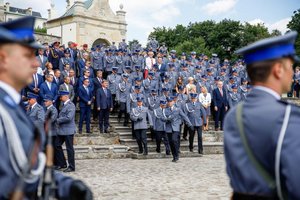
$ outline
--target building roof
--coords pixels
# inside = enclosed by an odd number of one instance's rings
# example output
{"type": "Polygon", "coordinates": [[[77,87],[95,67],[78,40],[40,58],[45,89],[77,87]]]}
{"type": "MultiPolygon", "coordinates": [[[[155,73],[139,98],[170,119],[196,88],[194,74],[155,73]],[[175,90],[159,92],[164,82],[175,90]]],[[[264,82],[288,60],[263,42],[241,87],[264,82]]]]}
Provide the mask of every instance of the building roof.
{"type": "MultiPolygon", "coordinates": [[[[23,9],[15,7],[9,7],[9,12],[13,13],[17,13],[25,15],[27,15],[27,9],[23,9]]],[[[37,17],[42,18],[41,13],[39,12],[32,11],[32,15],[33,17],[37,17]]]]}
{"type": "MultiPolygon", "coordinates": [[[[65,12],[66,13],[62,15],[62,17],[73,16],[74,14],[74,5],[76,4],[74,4],[70,7],[72,8],[70,8],[65,12]]],[[[84,7],[87,9],[92,5],[93,1],[94,0],[86,0],[84,3],[84,7]]]]}

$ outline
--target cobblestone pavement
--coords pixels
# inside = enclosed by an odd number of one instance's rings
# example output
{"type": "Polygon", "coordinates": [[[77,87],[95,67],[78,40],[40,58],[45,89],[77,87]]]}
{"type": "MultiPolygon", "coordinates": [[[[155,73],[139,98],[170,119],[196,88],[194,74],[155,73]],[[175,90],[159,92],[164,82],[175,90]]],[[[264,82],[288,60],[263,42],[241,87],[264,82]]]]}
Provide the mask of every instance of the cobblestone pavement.
{"type": "Polygon", "coordinates": [[[76,172],[69,174],[76,178],[80,178],[92,188],[96,200],[100,199],[109,200],[125,200],[129,199],[146,200],[162,200],[197,199],[228,200],[230,196],[231,190],[229,186],[228,178],[225,172],[225,163],[223,155],[204,155],[203,157],[191,158],[182,158],[176,163],[172,163],[170,159],[154,159],[144,160],[124,159],[108,160],[110,159],[92,160],[76,160],[76,172]]]}

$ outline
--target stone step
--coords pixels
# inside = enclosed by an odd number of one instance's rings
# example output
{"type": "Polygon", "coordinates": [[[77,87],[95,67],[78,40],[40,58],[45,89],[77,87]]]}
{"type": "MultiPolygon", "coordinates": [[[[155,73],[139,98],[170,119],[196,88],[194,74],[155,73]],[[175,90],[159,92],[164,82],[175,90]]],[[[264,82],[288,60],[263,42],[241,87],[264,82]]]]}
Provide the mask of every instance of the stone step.
{"type": "MultiPolygon", "coordinates": [[[[203,141],[212,142],[223,142],[223,132],[217,133],[212,132],[214,133],[203,132],[202,135],[202,139],[203,141]]],[[[131,132],[127,132],[125,133],[119,133],[120,135],[120,143],[127,144],[128,144],[128,141],[132,141],[131,140],[135,142],[134,138],[133,140],[131,132]]],[[[151,133],[149,132],[147,132],[147,139],[150,140],[151,138],[151,133]]],[[[195,134],[194,141],[198,141],[198,137],[195,134]]],[[[188,139],[188,136],[187,137],[188,139]]]]}
{"type": "MultiPolygon", "coordinates": [[[[172,155],[167,155],[164,153],[151,152],[147,154],[149,155],[145,155],[136,153],[132,153],[132,158],[135,159],[162,159],[164,158],[171,159],[173,158],[172,155]]],[[[204,156],[202,154],[198,154],[198,152],[182,151],[180,153],[180,158],[187,157],[200,157],[204,156]]]]}
{"type": "MultiPolygon", "coordinates": [[[[127,151],[130,149],[126,146],[122,145],[106,145],[108,146],[102,145],[92,145],[88,146],[74,145],[75,155],[75,159],[79,160],[80,159],[116,159],[127,158],[131,158],[131,153],[133,152],[127,151]]],[[[67,156],[67,154],[65,146],[63,146],[65,156],[67,156]]]]}
{"type": "MultiPolygon", "coordinates": [[[[203,153],[206,154],[222,154],[224,153],[223,142],[203,142],[203,153]]],[[[188,152],[189,150],[189,144],[186,142],[181,142],[180,147],[180,151],[183,152],[188,152]]],[[[156,144],[152,143],[147,145],[148,147],[148,151],[149,153],[154,152],[156,152],[156,144]]],[[[129,146],[130,150],[131,150],[136,153],[138,152],[138,148],[137,144],[135,145],[133,145],[129,146]]],[[[165,148],[163,144],[161,144],[161,150],[162,154],[165,154],[165,148]]],[[[198,150],[198,146],[195,142],[194,144],[194,152],[197,152],[198,150]]]]}
{"type": "MultiPolygon", "coordinates": [[[[74,145],[75,155],[75,160],[86,159],[122,159],[126,158],[143,159],[148,159],[171,158],[171,156],[165,155],[165,150],[162,144],[161,149],[161,153],[155,153],[156,145],[149,144],[148,147],[149,154],[148,157],[141,155],[136,153],[138,148],[134,146],[130,147],[123,145],[90,145],[86,146],[78,145],[74,145]]],[[[204,154],[223,154],[223,143],[218,142],[212,143],[207,142],[203,144],[204,154]]],[[[201,155],[197,153],[197,145],[194,146],[194,153],[188,151],[190,150],[183,145],[180,149],[181,151],[180,157],[201,157],[201,155]]],[[[63,148],[66,157],[67,159],[67,153],[64,145],[63,148]]]]}

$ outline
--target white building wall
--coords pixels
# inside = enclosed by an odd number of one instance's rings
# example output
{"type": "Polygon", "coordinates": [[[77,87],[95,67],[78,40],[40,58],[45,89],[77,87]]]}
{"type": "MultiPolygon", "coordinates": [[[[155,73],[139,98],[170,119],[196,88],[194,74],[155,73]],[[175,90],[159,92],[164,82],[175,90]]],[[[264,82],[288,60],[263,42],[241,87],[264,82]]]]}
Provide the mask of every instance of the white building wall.
{"type": "Polygon", "coordinates": [[[76,42],[76,23],[69,23],[71,24],[66,24],[59,27],[49,28],[47,30],[47,34],[49,35],[53,35],[58,36],[62,38],[62,44],[68,45],[66,44],[70,41],[76,42]]]}

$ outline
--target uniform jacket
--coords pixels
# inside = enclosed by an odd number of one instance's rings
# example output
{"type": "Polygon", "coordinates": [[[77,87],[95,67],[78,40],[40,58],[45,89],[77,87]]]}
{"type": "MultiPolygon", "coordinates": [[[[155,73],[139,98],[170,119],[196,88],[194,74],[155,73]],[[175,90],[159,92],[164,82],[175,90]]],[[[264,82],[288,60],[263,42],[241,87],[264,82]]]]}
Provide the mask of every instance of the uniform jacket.
{"type": "Polygon", "coordinates": [[[194,102],[190,102],[185,104],[184,111],[188,117],[193,126],[199,127],[203,125],[203,119],[207,120],[206,119],[206,112],[203,107],[201,103],[199,102],[192,103],[194,102]]]}
{"type": "Polygon", "coordinates": [[[29,118],[39,130],[43,133],[44,133],[44,125],[45,117],[44,119],[45,113],[43,107],[37,103],[36,104],[32,109],[27,110],[27,112],[26,113],[29,118]]]}
{"type": "Polygon", "coordinates": [[[58,129],[57,134],[60,135],[71,135],[75,134],[76,130],[75,117],[75,111],[76,113],[75,105],[70,101],[67,102],[67,103],[63,105],[62,109],[59,114],[57,119],[58,129]]]}
{"type": "Polygon", "coordinates": [[[176,108],[174,105],[172,109],[170,107],[166,108],[165,112],[166,120],[166,132],[168,133],[175,132],[179,132],[180,130],[180,126],[183,120],[187,123],[188,127],[192,126],[192,125],[189,119],[185,113],[180,108],[176,108]]]}
{"type": "Polygon", "coordinates": [[[131,85],[129,82],[126,82],[126,83],[123,81],[117,84],[116,96],[116,100],[119,102],[127,103],[127,99],[130,93],[131,85]]]}
{"type": "Polygon", "coordinates": [[[134,130],[145,129],[147,129],[147,119],[149,122],[150,126],[153,126],[152,118],[148,109],[147,107],[141,106],[140,108],[138,107],[132,109],[130,113],[130,117],[131,119],[134,123],[134,130]]]}
{"type": "Polygon", "coordinates": [[[156,131],[165,131],[166,127],[166,120],[164,112],[165,112],[165,109],[162,109],[161,107],[154,109],[152,114],[153,122],[153,129],[156,131]]]}
{"type": "MultiPolygon", "coordinates": [[[[256,158],[271,175],[275,178],[274,172],[275,160],[275,153],[279,135],[282,126],[287,103],[276,99],[272,94],[254,87],[243,104],[243,110],[242,117],[246,136],[250,148],[256,158]]],[[[236,119],[236,107],[229,110],[225,117],[224,126],[224,148],[227,172],[230,178],[230,184],[235,192],[273,196],[276,196],[276,191],[271,191],[265,181],[253,166],[252,162],[249,159],[241,140],[236,119]]],[[[289,199],[300,199],[300,190],[298,189],[300,184],[300,173],[299,169],[300,157],[300,153],[299,149],[300,143],[299,137],[300,123],[299,124],[300,109],[296,106],[292,106],[289,121],[283,143],[281,154],[280,173],[283,187],[286,187],[289,199]]]]}
{"type": "Polygon", "coordinates": [[[55,106],[52,105],[50,106],[47,108],[46,107],[45,118],[46,121],[46,118],[49,114],[51,112],[52,129],[52,135],[55,136],[57,135],[57,125],[56,121],[58,116],[57,108],[56,110],[55,106]]]}

